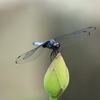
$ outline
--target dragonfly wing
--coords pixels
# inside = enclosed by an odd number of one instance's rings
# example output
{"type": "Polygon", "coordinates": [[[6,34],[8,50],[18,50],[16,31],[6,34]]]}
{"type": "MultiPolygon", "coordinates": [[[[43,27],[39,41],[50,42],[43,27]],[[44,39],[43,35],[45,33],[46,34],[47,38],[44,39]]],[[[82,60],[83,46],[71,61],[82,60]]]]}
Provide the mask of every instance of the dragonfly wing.
{"type": "Polygon", "coordinates": [[[17,58],[15,62],[18,64],[28,62],[34,60],[39,57],[42,53],[44,49],[42,46],[42,45],[39,46],[21,55],[17,58]]]}
{"type": "Polygon", "coordinates": [[[79,41],[84,39],[85,38],[91,34],[89,33],[97,28],[94,27],[90,27],[83,29],[69,34],[64,35],[54,39],[56,41],[60,43],[60,47],[63,47],[68,46],[79,41]]]}

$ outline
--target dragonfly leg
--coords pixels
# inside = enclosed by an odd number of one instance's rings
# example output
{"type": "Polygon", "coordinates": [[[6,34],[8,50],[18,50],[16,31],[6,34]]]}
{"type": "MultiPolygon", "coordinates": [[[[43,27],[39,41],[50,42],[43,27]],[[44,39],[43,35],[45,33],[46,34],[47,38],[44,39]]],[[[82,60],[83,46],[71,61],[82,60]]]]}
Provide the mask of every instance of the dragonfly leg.
{"type": "Polygon", "coordinates": [[[52,62],[56,55],[56,51],[54,50],[53,50],[50,55],[50,61],[52,62]]]}
{"type": "Polygon", "coordinates": [[[58,49],[57,51],[56,49],[56,56],[59,52],[58,49]]]}
{"type": "Polygon", "coordinates": [[[52,57],[54,50],[53,50],[50,55],[50,60],[52,63],[52,57]]]}
{"type": "Polygon", "coordinates": [[[59,52],[58,50],[53,50],[50,55],[50,61],[52,62],[55,57],[56,57],[59,52]]]}
{"type": "Polygon", "coordinates": [[[53,56],[56,57],[59,52],[58,50],[54,50],[54,52],[53,56]]]}

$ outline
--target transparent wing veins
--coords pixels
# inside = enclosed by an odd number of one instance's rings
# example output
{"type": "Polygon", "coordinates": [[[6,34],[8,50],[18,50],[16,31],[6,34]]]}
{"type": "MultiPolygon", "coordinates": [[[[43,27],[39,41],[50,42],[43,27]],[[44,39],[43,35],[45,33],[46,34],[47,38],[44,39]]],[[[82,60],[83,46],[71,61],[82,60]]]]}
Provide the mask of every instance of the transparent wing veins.
{"type": "Polygon", "coordinates": [[[68,46],[79,41],[84,39],[85,38],[91,34],[89,33],[97,28],[94,27],[90,27],[83,29],[72,33],[61,36],[54,39],[56,41],[60,43],[61,47],[68,46]]]}
{"type": "Polygon", "coordinates": [[[28,62],[34,60],[39,57],[42,53],[44,49],[42,46],[43,45],[41,45],[37,47],[19,56],[16,60],[16,62],[17,64],[22,63],[28,62]]]}

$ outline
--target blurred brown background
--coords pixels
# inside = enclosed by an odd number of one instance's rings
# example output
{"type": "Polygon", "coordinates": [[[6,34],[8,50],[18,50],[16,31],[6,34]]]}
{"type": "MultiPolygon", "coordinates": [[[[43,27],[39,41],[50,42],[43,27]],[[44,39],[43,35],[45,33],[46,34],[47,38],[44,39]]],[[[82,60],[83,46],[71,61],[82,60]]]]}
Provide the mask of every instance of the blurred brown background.
{"type": "Polygon", "coordinates": [[[45,91],[43,84],[43,78],[46,71],[50,63],[50,59],[49,57],[51,50],[46,49],[40,57],[34,61],[23,64],[17,65],[15,63],[16,58],[21,54],[34,48],[35,46],[32,45],[32,42],[37,41],[42,42],[59,36],[65,34],[73,32],[89,26],[95,26],[97,29],[91,33],[94,33],[82,41],[60,50],[68,67],[70,74],[70,83],[68,87],[64,93],[59,99],[60,100],[100,100],[100,1],[98,0],[12,0],[0,0],[0,100],[49,100],[48,95],[45,91]]]}

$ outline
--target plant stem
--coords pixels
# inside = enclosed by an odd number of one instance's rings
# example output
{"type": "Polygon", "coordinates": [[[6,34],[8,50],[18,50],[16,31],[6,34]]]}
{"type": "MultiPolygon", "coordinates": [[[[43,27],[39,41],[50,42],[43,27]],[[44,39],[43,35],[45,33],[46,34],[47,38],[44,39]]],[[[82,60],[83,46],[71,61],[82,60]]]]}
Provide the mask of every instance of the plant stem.
{"type": "Polygon", "coordinates": [[[49,100],[57,100],[56,96],[55,98],[51,96],[49,96],[49,100]]]}

